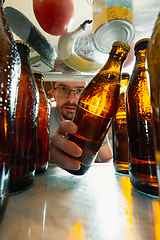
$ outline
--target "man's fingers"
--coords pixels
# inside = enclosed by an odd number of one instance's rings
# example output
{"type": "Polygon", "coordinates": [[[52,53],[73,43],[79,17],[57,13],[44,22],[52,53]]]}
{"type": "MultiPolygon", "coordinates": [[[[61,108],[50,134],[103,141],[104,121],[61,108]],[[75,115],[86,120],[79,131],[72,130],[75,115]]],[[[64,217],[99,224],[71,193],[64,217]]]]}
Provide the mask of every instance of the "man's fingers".
{"type": "Polygon", "coordinates": [[[76,133],[78,129],[77,125],[76,125],[71,121],[70,120],[66,120],[65,122],[63,121],[61,122],[57,131],[59,134],[63,134],[65,137],[65,135],[67,132],[71,134],[72,134],[76,133]]]}
{"type": "Polygon", "coordinates": [[[73,134],[77,132],[78,128],[73,122],[68,120],[69,121],[63,121],[61,122],[57,131],[51,138],[50,144],[49,149],[50,147],[50,162],[54,163],[60,167],[63,168],[73,170],[77,170],[80,168],[80,164],[79,161],[76,160],[71,157],[80,157],[82,153],[82,149],[74,143],[65,138],[66,133],[68,133],[73,134]],[[69,156],[66,155],[69,154],[69,156]]]}
{"type": "Polygon", "coordinates": [[[50,162],[52,162],[56,164],[58,166],[64,169],[75,170],[79,170],[80,166],[80,163],[78,161],[71,159],[66,156],[64,156],[64,154],[58,149],[53,150],[52,148],[53,151],[51,151],[51,158],[50,162]],[[56,153],[56,158],[55,156],[56,153]]]}
{"type": "Polygon", "coordinates": [[[56,134],[51,137],[50,150],[51,150],[56,147],[71,155],[75,157],[80,157],[82,153],[82,152],[81,148],[74,143],[70,141],[63,136],[58,134],[56,134]],[[54,144],[51,143],[53,142],[54,144]]]}

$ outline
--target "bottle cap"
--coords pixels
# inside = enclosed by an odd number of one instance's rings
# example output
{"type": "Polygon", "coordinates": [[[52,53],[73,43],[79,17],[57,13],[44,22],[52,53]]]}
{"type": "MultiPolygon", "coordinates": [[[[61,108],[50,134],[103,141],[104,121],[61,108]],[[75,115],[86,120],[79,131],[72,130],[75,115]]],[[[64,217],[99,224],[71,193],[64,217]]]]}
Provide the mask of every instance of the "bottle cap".
{"type": "Polygon", "coordinates": [[[26,46],[30,52],[30,50],[29,45],[25,42],[21,40],[15,40],[15,42],[16,44],[20,44],[26,46]]]}
{"type": "Polygon", "coordinates": [[[142,38],[144,39],[140,39],[139,42],[138,40],[134,47],[134,51],[136,49],[139,44],[143,43],[147,43],[148,45],[149,39],[150,38],[142,38]]]}
{"type": "Polygon", "coordinates": [[[127,72],[123,72],[122,75],[122,77],[129,77],[131,75],[127,72]]]}
{"type": "Polygon", "coordinates": [[[42,75],[40,76],[44,77],[44,74],[43,73],[39,71],[34,71],[35,70],[31,71],[34,73],[32,74],[42,75]]]}
{"type": "Polygon", "coordinates": [[[127,44],[123,42],[119,41],[115,41],[112,45],[112,47],[117,46],[121,47],[125,49],[129,52],[130,50],[130,46],[127,44]]]}

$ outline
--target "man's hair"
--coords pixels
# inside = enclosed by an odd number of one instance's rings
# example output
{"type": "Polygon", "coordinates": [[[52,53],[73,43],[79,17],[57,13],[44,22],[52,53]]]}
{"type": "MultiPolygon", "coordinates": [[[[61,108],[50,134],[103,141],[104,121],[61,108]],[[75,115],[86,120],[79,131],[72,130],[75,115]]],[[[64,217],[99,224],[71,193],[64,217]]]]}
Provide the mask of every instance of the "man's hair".
{"type": "MultiPolygon", "coordinates": [[[[52,81],[51,83],[54,90],[55,86],[56,81],[52,81]]],[[[87,80],[86,82],[86,86],[88,84],[87,80]]]]}

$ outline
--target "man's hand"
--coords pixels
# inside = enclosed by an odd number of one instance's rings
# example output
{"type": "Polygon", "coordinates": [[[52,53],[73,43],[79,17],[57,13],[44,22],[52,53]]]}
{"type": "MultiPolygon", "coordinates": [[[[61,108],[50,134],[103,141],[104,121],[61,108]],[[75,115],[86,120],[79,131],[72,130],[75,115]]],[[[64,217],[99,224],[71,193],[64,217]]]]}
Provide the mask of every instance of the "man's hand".
{"type": "Polygon", "coordinates": [[[77,132],[78,128],[73,122],[68,120],[65,120],[61,122],[57,131],[51,138],[50,147],[49,145],[50,153],[50,162],[53,163],[54,163],[60,167],[63,168],[71,170],[79,170],[80,166],[80,164],[77,160],[70,158],[64,154],[67,153],[75,157],[80,157],[82,153],[82,151],[80,147],[79,147],[74,143],[65,138],[66,133],[68,133],[73,134],[77,132]]]}

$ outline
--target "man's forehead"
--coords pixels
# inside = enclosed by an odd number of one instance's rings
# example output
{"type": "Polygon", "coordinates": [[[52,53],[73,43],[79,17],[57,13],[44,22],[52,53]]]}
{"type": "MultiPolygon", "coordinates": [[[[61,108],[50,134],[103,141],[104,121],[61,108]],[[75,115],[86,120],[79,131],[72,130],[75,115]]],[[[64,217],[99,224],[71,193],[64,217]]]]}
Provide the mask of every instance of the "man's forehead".
{"type": "Polygon", "coordinates": [[[63,86],[71,88],[85,87],[87,85],[85,81],[83,83],[82,81],[76,82],[64,82],[60,81],[62,82],[55,82],[55,87],[59,86],[63,86]]]}

